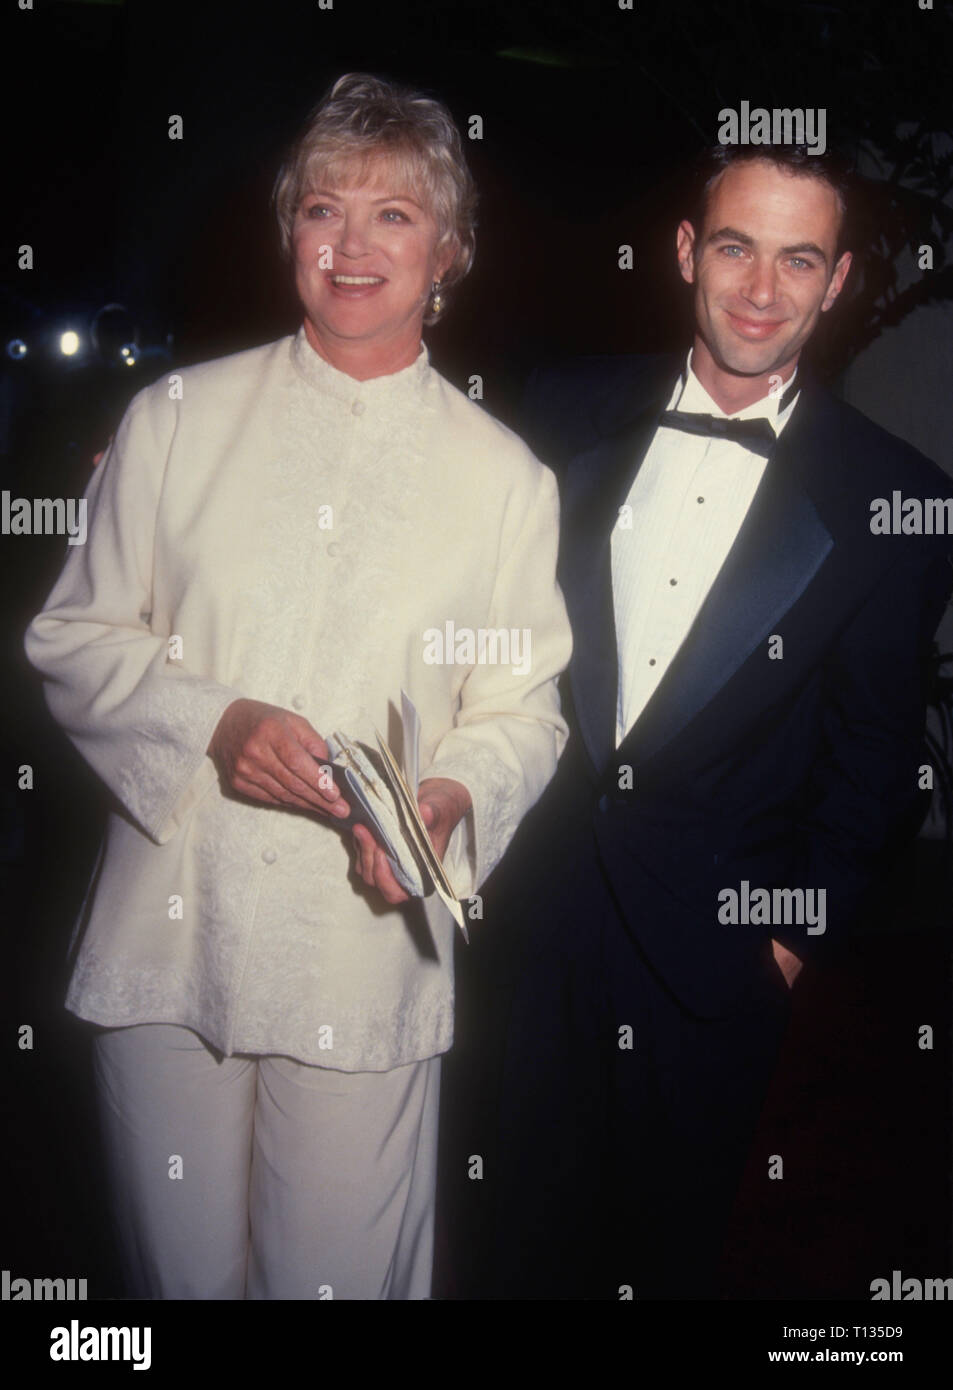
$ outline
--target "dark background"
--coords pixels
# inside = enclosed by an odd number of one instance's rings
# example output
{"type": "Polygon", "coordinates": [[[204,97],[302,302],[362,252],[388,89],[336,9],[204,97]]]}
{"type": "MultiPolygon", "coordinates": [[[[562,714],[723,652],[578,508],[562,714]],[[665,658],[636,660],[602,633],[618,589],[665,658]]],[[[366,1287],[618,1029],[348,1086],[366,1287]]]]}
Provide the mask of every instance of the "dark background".
{"type": "MultiPolygon", "coordinates": [[[[488,409],[515,425],[522,378],[535,363],[576,353],[669,349],[687,343],[688,303],[673,263],[674,228],[686,207],[685,161],[716,134],[718,109],[741,104],[827,108],[829,135],[876,177],[860,224],[867,251],[852,273],[854,292],[819,345],[818,363],[838,385],[858,354],[928,305],[948,307],[952,287],[942,248],[951,231],[950,5],[920,12],[914,0],[881,13],[864,4],[642,3],[622,12],[615,0],[478,0],[267,4],[236,13],[232,6],[140,0],[135,3],[46,3],[8,17],[2,331],[29,344],[23,362],[0,356],[0,485],[15,495],[77,496],[131,394],[165,370],[274,339],[297,328],[297,307],[280,260],[268,198],[283,148],[330,81],[347,70],[373,71],[438,94],[465,131],[470,114],[483,116],[484,140],[464,142],[481,194],[475,267],[429,341],[434,362],[458,386],[480,373],[488,409]],[[128,308],[142,353],[137,364],[56,357],[54,336],[114,301],[128,308]],[[936,247],[936,274],[910,279],[903,260],[925,239],[936,247]],[[17,247],[34,246],[35,270],[16,270],[17,247]],[[635,269],[618,270],[619,245],[633,246],[635,269]],[[184,118],[184,140],[167,139],[170,115],[184,118]]],[[[897,869],[881,918],[867,924],[851,966],[798,984],[792,1031],[742,1191],[725,1268],[728,1298],[867,1299],[870,1280],[896,1269],[921,1278],[950,1275],[949,859],[943,840],[920,841],[897,869]],[[785,1155],[785,1181],[768,1183],[766,1154],[785,1155]],[[919,1024],[934,1026],[934,1051],[915,1047],[919,1024]]],[[[118,1294],[90,1105],[86,1028],[63,1011],[66,945],[97,848],[106,799],[48,716],[22,653],[22,631],[43,602],[64,557],[63,537],[3,537],[3,722],[0,860],[4,907],[3,1091],[6,1140],[0,1264],[15,1275],[88,1277],[94,1298],[118,1294]],[[17,768],[33,765],[35,790],[17,791],[17,768]],[[17,1028],[33,1025],[35,1049],[18,1050],[17,1028]]],[[[466,1233],[482,1220],[482,1194],[465,1181],[468,1099],[453,1082],[475,1045],[475,1020],[493,991],[462,957],[459,1043],[448,1065],[437,1293],[467,1296],[466,1233]]],[[[942,349],[929,320],[917,343],[923,362],[942,349]]]]}

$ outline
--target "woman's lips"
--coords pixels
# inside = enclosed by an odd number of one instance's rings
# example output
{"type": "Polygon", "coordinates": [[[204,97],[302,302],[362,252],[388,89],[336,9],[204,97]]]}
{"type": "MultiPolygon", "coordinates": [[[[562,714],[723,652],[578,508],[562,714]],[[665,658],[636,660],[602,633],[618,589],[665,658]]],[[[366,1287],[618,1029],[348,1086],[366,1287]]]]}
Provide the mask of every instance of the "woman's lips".
{"type": "Polygon", "coordinates": [[[783,324],[785,320],[753,320],[737,316],[726,310],[728,317],[734,330],[742,336],[749,339],[759,341],[771,337],[783,324]]]}
{"type": "Polygon", "coordinates": [[[332,290],[337,294],[347,298],[361,298],[372,295],[381,289],[386,283],[386,278],[377,276],[357,275],[346,275],[342,273],[328,273],[326,278],[332,290]]]}

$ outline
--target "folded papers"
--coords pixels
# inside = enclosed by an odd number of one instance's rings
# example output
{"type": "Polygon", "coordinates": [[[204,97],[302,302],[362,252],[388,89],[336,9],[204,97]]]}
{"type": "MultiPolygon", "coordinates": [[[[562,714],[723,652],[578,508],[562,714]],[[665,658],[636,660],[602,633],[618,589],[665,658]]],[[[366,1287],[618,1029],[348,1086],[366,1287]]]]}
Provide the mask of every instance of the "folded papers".
{"type": "Polygon", "coordinates": [[[376,730],[377,750],[336,730],[327,740],[333,778],[352,811],[349,821],[340,823],[344,829],[357,822],[365,826],[383,849],[397,882],[412,897],[423,897],[435,889],[468,941],[462,909],[424,825],[416,799],[418,768],[419,715],[409,698],[402,691],[405,766],[413,769],[409,780],[380,732],[376,730]]]}

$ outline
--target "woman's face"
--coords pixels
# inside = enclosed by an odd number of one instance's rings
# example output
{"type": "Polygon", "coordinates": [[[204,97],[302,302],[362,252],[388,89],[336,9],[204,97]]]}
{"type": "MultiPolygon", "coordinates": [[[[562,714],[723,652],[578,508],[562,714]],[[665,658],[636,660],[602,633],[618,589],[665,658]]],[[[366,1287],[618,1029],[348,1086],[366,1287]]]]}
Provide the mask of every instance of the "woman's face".
{"type": "Polygon", "coordinates": [[[355,364],[392,371],[417,359],[423,319],[433,282],[447,272],[453,251],[445,246],[438,257],[436,223],[413,189],[402,183],[391,162],[381,155],[372,160],[361,183],[354,182],[347,167],[333,188],[320,184],[303,197],[296,214],[292,234],[297,290],[305,311],[308,336],[319,353],[351,370],[355,364]]]}

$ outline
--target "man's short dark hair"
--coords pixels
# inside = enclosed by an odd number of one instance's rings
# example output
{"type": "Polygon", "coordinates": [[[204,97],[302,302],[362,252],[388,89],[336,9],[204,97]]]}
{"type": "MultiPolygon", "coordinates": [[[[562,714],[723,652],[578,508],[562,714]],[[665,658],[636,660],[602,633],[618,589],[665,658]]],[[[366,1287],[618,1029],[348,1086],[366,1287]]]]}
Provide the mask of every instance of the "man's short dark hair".
{"type": "Polygon", "coordinates": [[[692,212],[689,217],[697,234],[701,233],[710,190],[722,173],[733,164],[758,160],[768,162],[793,174],[817,178],[828,184],[837,195],[841,210],[835,253],[835,263],[844,251],[853,248],[854,232],[854,205],[856,190],[854,173],[850,162],[836,151],[829,149],[820,154],[810,153],[807,145],[718,145],[709,146],[700,155],[694,165],[692,212]]]}

